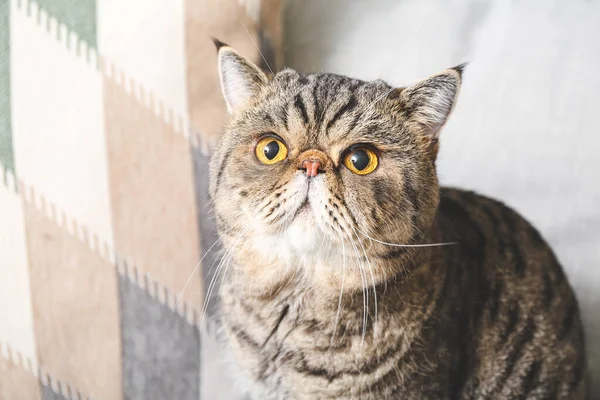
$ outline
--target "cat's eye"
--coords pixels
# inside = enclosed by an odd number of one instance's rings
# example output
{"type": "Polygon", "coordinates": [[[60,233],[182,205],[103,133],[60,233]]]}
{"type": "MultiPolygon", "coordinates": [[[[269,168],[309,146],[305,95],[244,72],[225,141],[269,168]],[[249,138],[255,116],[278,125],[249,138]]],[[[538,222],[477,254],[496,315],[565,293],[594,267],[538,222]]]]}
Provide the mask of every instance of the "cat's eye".
{"type": "Polygon", "coordinates": [[[354,173],[360,175],[366,175],[374,171],[378,165],[378,157],[374,150],[364,147],[357,147],[347,153],[344,158],[344,163],[347,168],[354,173]]]}
{"type": "Polygon", "coordinates": [[[258,160],[262,163],[267,165],[271,165],[279,162],[283,160],[287,157],[288,150],[284,143],[280,140],[271,136],[261,138],[258,142],[255,149],[255,154],[258,160]]]}

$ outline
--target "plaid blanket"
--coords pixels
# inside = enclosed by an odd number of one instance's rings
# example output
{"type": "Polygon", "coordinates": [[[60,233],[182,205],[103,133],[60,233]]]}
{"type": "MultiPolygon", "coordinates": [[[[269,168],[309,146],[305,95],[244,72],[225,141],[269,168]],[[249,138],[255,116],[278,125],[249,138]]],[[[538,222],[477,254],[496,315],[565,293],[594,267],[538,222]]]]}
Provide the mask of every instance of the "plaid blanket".
{"type": "Polygon", "coordinates": [[[256,62],[269,63],[274,69],[281,64],[281,1],[271,0],[0,0],[0,399],[185,399],[214,398],[206,387],[214,382],[214,349],[202,345],[200,324],[206,275],[215,257],[199,266],[200,257],[216,240],[206,197],[208,149],[221,128],[225,115],[216,69],[216,54],[209,35],[230,43],[256,62]]]}

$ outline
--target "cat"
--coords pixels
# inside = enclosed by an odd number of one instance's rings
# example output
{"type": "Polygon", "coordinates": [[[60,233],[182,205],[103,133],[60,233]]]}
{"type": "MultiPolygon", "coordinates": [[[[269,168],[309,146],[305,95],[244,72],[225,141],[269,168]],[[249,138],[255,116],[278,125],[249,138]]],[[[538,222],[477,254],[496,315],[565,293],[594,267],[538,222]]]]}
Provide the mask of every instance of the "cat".
{"type": "Polygon", "coordinates": [[[222,276],[221,299],[222,326],[226,344],[243,379],[244,388],[252,399],[584,399],[587,394],[584,340],[576,298],[555,255],[537,231],[518,214],[500,202],[466,191],[439,187],[435,166],[439,135],[455,105],[462,79],[464,65],[448,69],[405,88],[394,88],[382,81],[367,82],[333,74],[300,74],[290,68],[269,75],[233,49],[217,40],[219,78],[230,118],[211,159],[209,192],[225,253],[218,269],[222,276]]]}

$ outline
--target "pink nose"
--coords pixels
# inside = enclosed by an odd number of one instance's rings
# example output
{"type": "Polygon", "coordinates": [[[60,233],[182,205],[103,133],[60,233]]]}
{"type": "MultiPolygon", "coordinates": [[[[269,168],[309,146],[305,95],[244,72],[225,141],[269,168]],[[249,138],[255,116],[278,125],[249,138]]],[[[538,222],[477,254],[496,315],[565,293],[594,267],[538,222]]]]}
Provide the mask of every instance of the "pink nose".
{"type": "Polygon", "coordinates": [[[317,175],[320,171],[321,166],[321,162],[320,161],[312,160],[307,160],[302,162],[302,169],[305,169],[306,173],[308,177],[313,177],[317,175]]]}

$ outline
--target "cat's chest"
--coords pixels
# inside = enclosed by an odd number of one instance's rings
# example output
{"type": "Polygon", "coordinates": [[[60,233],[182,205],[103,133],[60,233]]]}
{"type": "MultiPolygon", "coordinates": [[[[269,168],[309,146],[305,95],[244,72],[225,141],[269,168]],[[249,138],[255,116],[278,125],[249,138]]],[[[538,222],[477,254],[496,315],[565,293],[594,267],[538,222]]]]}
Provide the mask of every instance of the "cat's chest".
{"type": "Polygon", "coordinates": [[[302,291],[271,301],[261,303],[243,296],[234,290],[230,292],[223,304],[224,326],[228,341],[239,369],[249,382],[253,392],[259,391],[259,398],[308,398],[323,397],[326,392],[330,398],[344,398],[351,386],[365,384],[362,380],[377,381],[388,372],[385,368],[392,368],[390,362],[381,364],[381,360],[394,359],[406,351],[410,342],[405,330],[394,326],[394,319],[381,319],[375,329],[374,321],[367,316],[366,325],[362,307],[350,308],[336,305],[330,308],[312,298],[309,291],[302,291]]]}
{"type": "Polygon", "coordinates": [[[299,291],[268,300],[260,299],[255,297],[240,295],[239,291],[232,287],[228,287],[222,297],[223,328],[226,335],[226,343],[233,356],[234,367],[244,379],[246,389],[249,393],[254,394],[253,398],[270,399],[280,399],[285,390],[282,384],[287,381],[288,369],[284,368],[290,361],[303,351],[297,341],[297,325],[299,320],[303,319],[308,310],[304,302],[305,293],[299,291]]]}

